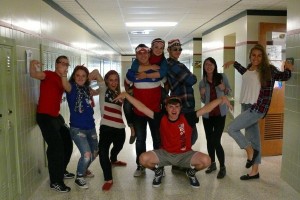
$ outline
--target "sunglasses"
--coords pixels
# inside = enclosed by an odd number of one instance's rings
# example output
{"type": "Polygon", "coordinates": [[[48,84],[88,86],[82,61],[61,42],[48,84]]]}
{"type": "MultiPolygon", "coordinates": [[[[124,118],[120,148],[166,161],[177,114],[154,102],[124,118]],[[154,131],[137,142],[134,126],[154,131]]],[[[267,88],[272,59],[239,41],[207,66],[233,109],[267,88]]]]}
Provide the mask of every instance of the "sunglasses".
{"type": "Polygon", "coordinates": [[[172,48],[171,51],[182,51],[182,48],[172,48]]]}

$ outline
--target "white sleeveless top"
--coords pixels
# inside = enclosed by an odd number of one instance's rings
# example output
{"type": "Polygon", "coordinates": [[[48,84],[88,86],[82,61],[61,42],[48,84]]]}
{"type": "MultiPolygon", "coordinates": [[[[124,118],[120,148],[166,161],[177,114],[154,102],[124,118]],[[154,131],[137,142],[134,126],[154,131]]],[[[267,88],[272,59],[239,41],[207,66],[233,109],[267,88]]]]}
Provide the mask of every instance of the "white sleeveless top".
{"type": "Polygon", "coordinates": [[[240,99],[240,103],[248,104],[252,104],[256,103],[258,98],[261,86],[259,79],[259,75],[257,71],[256,70],[252,71],[247,70],[243,75],[242,78],[242,83],[240,99]]]}

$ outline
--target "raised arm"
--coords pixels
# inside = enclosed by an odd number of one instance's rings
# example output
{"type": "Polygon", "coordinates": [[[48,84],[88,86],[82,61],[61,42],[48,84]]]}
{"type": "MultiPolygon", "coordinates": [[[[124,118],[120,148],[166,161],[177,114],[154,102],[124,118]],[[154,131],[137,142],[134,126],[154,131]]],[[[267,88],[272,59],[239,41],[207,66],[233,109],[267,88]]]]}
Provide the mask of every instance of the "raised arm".
{"type": "Polygon", "coordinates": [[[30,63],[30,75],[31,77],[36,79],[41,80],[45,79],[46,75],[41,69],[42,63],[40,63],[40,62],[36,60],[32,60],[30,63]]]}
{"type": "Polygon", "coordinates": [[[229,61],[225,63],[224,63],[223,67],[226,69],[230,67],[230,65],[233,65],[235,61],[229,61]]]}
{"type": "Polygon", "coordinates": [[[91,72],[90,72],[88,77],[90,81],[96,80],[98,83],[101,82],[105,81],[104,80],[100,73],[96,68],[95,70],[94,70],[91,72]]]}
{"type": "Polygon", "coordinates": [[[215,107],[221,104],[225,104],[224,103],[232,110],[232,106],[227,98],[228,97],[223,96],[210,102],[203,107],[198,110],[197,111],[196,113],[197,117],[202,116],[203,114],[211,112],[215,107]]]}
{"type": "Polygon", "coordinates": [[[117,96],[114,100],[115,101],[122,101],[126,98],[131,104],[141,112],[144,113],[144,114],[152,119],[154,118],[154,112],[147,107],[141,102],[130,95],[126,92],[123,92],[117,96]]]}

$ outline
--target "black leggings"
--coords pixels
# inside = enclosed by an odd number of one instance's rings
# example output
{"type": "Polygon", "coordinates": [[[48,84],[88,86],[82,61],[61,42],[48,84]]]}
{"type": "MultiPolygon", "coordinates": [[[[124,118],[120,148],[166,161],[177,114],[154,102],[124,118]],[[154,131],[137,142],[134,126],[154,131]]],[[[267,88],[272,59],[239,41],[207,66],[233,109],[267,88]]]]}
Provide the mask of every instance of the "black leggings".
{"type": "Polygon", "coordinates": [[[207,141],[207,147],[208,153],[211,159],[211,162],[215,162],[215,154],[216,152],[221,167],[223,167],[225,162],[225,156],[223,148],[221,144],[221,139],[225,124],[226,115],[224,116],[217,116],[206,118],[202,117],[205,132],[207,141]]]}
{"type": "Polygon", "coordinates": [[[103,125],[100,126],[99,141],[99,156],[100,164],[102,168],[104,176],[105,181],[112,180],[112,175],[111,162],[113,162],[117,161],[117,157],[119,153],[122,149],[125,141],[125,128],[121,128],[121,129],[111,127],[103,125]],[[109,150],[112,143],[113,145],[109,156],[109,150]]]}

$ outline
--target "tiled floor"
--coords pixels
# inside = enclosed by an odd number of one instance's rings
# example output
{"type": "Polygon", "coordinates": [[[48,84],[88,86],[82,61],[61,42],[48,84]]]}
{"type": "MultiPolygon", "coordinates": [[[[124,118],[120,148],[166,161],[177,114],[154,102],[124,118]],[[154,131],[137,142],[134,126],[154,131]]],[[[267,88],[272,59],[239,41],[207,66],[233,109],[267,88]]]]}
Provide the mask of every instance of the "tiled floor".
{"type": "MultiPolygon", "coordinates": [[[[65,183],[72,188],[71,192],[62,194],[49,189],[49,180],[47,179],[37,190],[30,199],[35,200],[65,200],[69,199],[76,200],[96,200],[100,199],[107,200],[109,199],[116,200],[126,199],[131,200],[167,200],[198,199],[209,200],[213,199],[218,200],[235,200],[252,199],[257,200],[264,199],[277,200],[281,199],[288,200],[295,200],[300,199],[300,194],[292,188],[280,178],[281,156],[268,157],[264,157],[260,169],[261,178],[258,180],[244,181],[240,181],[239,177],[249,171],[244,166],[246,158],[244,151],[240,150],[237,145],[227,133],[223,134],[223,145],[225,152],[226,158],[227,176],[220,180],[216,178],[217,171],[208,175],[201,171],[196,174],[201,184],[200,189],[193,189],[189,184],[188,180],[183,172],[171,172],[171,167],[166,167],[166,175],[163,179],[162,184],[159,188],[152,188],[153,171],[147,170],[145,175],[137,178],[133,177],[133,173],[135,169],[135,150],[134,145],[130,145],[127,139],[123,150],[120,154],[119,159],[128,163],[127,167],[117,167],[113,168],[114,185],[109,192],[104,192],[100,189],[103,183],[103,175],[97,158],[90,168],[96,177],[88,179],[89,189],[85,190],[78,189],[75,185],[73,180],[66,180],[65,183]]],[[[193,148],[206,153],[206,142],[201,121],[198,125],[199,139],[193,148]]],[[[80,155],[75,145],[74,152],[68,170],[75,173],[79,156],[80,155]]],[[[148,137],[148,149],[151,149],[151,138],[148,137]]],[[[127,137],[129,139],[129,129],[127,129],[127,137]]]]}

